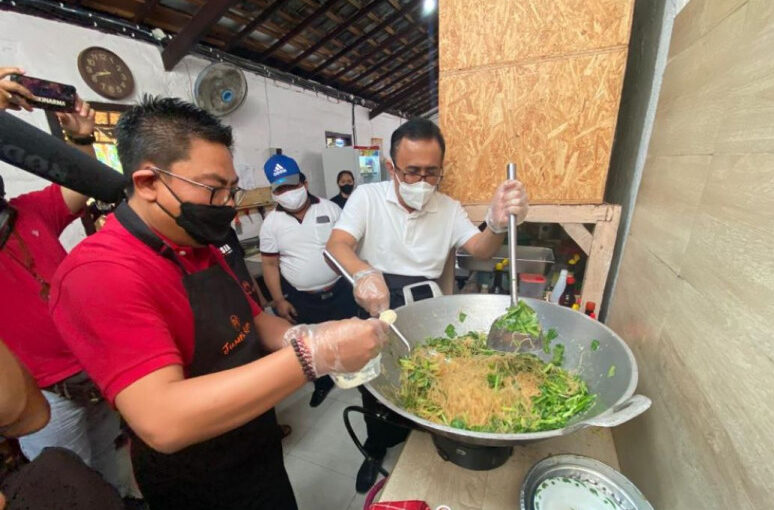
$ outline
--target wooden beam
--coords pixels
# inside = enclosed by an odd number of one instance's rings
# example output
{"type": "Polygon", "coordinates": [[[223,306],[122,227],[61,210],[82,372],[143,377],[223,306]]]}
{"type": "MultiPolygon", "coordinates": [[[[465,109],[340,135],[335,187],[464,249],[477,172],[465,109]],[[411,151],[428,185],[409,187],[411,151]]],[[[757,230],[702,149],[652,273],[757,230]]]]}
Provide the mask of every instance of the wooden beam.
{"type": "Polygon", "coordinates": [[[380,52],[389,50],[389,46],[396,41],[416,32],[416,28],[410,24],[409,26],[380,42],[372,49],[358,58],[353,60],[350,64],[344,67],[330,77],[329,79],[333,80],[357,67],[370,58],[380,52]]]}
{"type": "Polygon", "coordinates": [[[316,74],[329,66],[338,60],[344,55],[350,52],[363,42],[371,37],[382,29],[395,21],[419,5],[420,0],[413,0],[405,5],[403,9],[395,12],[386,18],[375,27],[361,36],[355,41],[332,56],[317,66],[312,72],[316,74]]]}
{"type": "MultiPolygon", "coordinates": [[[[398,65],[403,65],[406,61],[404,58],[398,57],[394,55],[388,55],[376,62],[369,68],[364,71],[360,74],[346,81],[350,84],[355,84],[379,70],[384,68],[386,64],[396,60],[396,58],[400,58],[404,62],[398,65]]],[[[410,56],[406,57],[412,61],[414,57],[411,55],[415,55],[417,51],[421,51],[424,45],[422,43],[427,40],[425,34],[420,34],[418,37],[414,38],[407,43],[405,47],[412,48],[410,52],[410,56]]]]}
{"type": "Polygon", "coordinates": [[[559,223],[567,233],[578,245],[586,255],[590,255],[593,238],[593,236],[582,223],[559,223]]]}
{"type": "Polygon", "coordinates": [[[148,16],[156,6],[158,4],[158,0],[146,0],[144,4],[139,8],[138,8],[137,12],[133,18],[133,22],[139,24],[143,22],[146,16],[148,16]]]}
{"type": "Polygon", "coordinates": [[[349,18],[339,24],[336,28],[300,54],[292,59],[289,63],[283,66],[283,70],[287,71],[292,69],[300,62],[315,52],[325,44],[339,35],[345,30],[361,19],[364,16],[372,11],[379,4],[386,0],[375,0],[362,7],[349,18]]]}
{"type": "Polygon", "coordinates": [[[603,307],[603,296],[612,260],[621,214],[621,205],[611,205],[612,217],[608,220],[596,222],[593,239],[586,266],[581,293],[581,310],[585,310],[586,303],[590,301],[594,303],[597,311],[603,307]]]}
{"type": "Polygon", "coordinates": [[[288,32],[262,53],[262,59],[268,58],[272,54],[303,31],[303,30],[333,7],[339,0],[328,0],[320,4],[320,5],[316,10],[290,31],[288,32]]]}
{"type": "Polygon", "coordinates": [[[372,119],[381,113],[385,111],[394,105],[398,104],[406,98],[428,86],[429,74],[423,75],[421,80],[419,79],[415,80],[411,86],[404,88],[402,92],[389,98],[381,103],[377,108],[369,112],[369,119],[372,119]]]}
{"type": "MultiPolygon", "coordinates": [[[[399,74],[395,74],[393,69],[388,70],[381,74],[376,76],[373,81],[377,83],[382,82],[378,87],[370,89],[373,94],[376,94],[395,85],[397,85],[406,78],[413,74],[423,71],[423,67],[410,67],[416,59],[402,65],[407,68],[399,74]],[[391,74],[394,75],[388,80],[381,81],[385,78],[391,74]]],[[[432,68],[434,71],[438,66],[436,59],[436,63],[432,68]]]]}
{"type": "Polygon", "coordinates": [[[193,17],[188,24],[184,26],[180,32],[169,42],[162,52],[162,58],[164,69],[168,71],[172,70],[175,66],[190,50],[201,38],[222,16],[237,0],[211,0],[202,6],[193,17]]]}
{"type": "Polygon", "coordinates": [[[259,25],[265,21],[280,7],[286,2],[283,0],[275,0],[272,4],[268,5],[263,11],[242,28],[238,34],[225,43],[225,50],[229,51],[242,40],[254,31],[259,25]]]}

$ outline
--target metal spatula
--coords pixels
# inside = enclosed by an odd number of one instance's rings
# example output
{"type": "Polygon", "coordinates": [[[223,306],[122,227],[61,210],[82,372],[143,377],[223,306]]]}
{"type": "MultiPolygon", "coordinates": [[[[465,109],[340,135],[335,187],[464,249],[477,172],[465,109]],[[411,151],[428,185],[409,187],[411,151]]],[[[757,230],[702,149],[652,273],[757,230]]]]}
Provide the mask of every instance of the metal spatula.
{"type": "MultiPolygon", "coordinates": [[[[532,337],[528,334],[521,332],[508,330],[503,323],[507,312],[495,320],[490,329],[487,339],[487,346],[492,349],[505,352],[511,352],[517,350],[521,352],[536,350],[540,344],[540,339],[532,337]]],[[[518,306],[517,241],[516,237],[517,231],[517,219],[516,215],[511,214],[509,218],[508,229],[509,267],[511,308],[518,306]]],[[[507,179],[512,180],[516,179],[516,165],[508,162],[507,169],[507,179]]]]}

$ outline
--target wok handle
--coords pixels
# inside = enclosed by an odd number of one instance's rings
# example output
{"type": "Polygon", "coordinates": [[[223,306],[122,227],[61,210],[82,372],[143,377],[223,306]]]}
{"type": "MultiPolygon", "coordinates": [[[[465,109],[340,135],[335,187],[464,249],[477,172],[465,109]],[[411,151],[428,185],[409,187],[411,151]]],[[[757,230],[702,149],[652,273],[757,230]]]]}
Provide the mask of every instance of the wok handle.
{"type": "Polygon", "coordinates": [[[650,398],[638,394],[631,397],[621,404],[610,410],[588,420],[583,420],[585,424],[602,427],[614,427],[622,424],[638,416],[644,412],[653,404],[650,398]]]}
{"type": "MultiPolygon", "coordinates": [[[[516,306],[518,303],[518,284],[517,261],[517,216],[513,214],[509,215],[508,232],[509,267],[510,287],[511,306],[516,306]]],[[[507,163],[507,180],[516,180],[516,163],[507,163]]]]}

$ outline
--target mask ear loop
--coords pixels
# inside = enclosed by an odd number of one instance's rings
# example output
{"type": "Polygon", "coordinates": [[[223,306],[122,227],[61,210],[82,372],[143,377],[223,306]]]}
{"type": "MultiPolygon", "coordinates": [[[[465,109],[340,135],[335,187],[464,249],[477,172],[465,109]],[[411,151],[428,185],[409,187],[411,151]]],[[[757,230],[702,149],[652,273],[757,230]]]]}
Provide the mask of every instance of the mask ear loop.
{"type": "MultiPolygon", "coordinates": [[[[168,190],[177,201],[181,204],[183,203],[180,199],[167,183],[163,180],[158,172],[154,170],[156,177],[168,190]]],[[[155,204],[172,219],[176,220],[177,218],[174,216],[164,207],[156,199],[155,204]]]]}

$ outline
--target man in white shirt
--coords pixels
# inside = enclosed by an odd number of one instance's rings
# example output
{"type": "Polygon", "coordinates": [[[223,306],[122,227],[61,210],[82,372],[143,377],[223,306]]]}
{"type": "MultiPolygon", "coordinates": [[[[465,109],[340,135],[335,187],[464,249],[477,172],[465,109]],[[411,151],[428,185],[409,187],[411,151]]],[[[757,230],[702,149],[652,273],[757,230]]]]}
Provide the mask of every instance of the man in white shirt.
{"type": "MultiPolygon", "coordinates": [[[[482,233],[473,225],[459,202],[435,190],[443,177],[444,140],[439,128],[428,119],[412,119],[399,127],[391,136],[391,161],[386,162],[392,181],[361,185],[352,193],[327,245],[328,249],[354,277],[354,295],[357,302],[369,315],[376,316],[383,310],[404,305],[403,287],[416,282],[438,279],[451,249],[463,249],[474,257],[486,259],[494,255],[504,241],[510,214],[516,214],[522,222],[529,208],[525,186],[518,181],[506,181],[497,188],[487,215],[487,227],[482,233]]],[[[368,437],[365,448],[369,455],[358,472],[356,487],[359,492],[365,492],[374,482],[387,448],[402,442],[406,435],[405,430],[366,418],[368,437]]],[[[361,387],[364,407],[387,412],[372,395],[361,387]]]]}
{"type": "MultiPolygon", "coordinates": [[[[322,253],[335,223],[341,215],[341,209],[331,201],[309,194],[306,178],[292,158],[279,154],[269,158],[263,168],[272,188],[272,195],[277,205],[276,209],[267,215],[261,227],[260,242],[264,279],[274,302],[273,308],[277,314],[292,323],[314,324],[328,321],[354,317],[358,312],[349,284],[329,267],[324,260],[322,253]]],[[[319,406],[333,387],[333,382],[328,375],[315,380],[315,389],[309,405],[315,407],[319,406]]]]}

